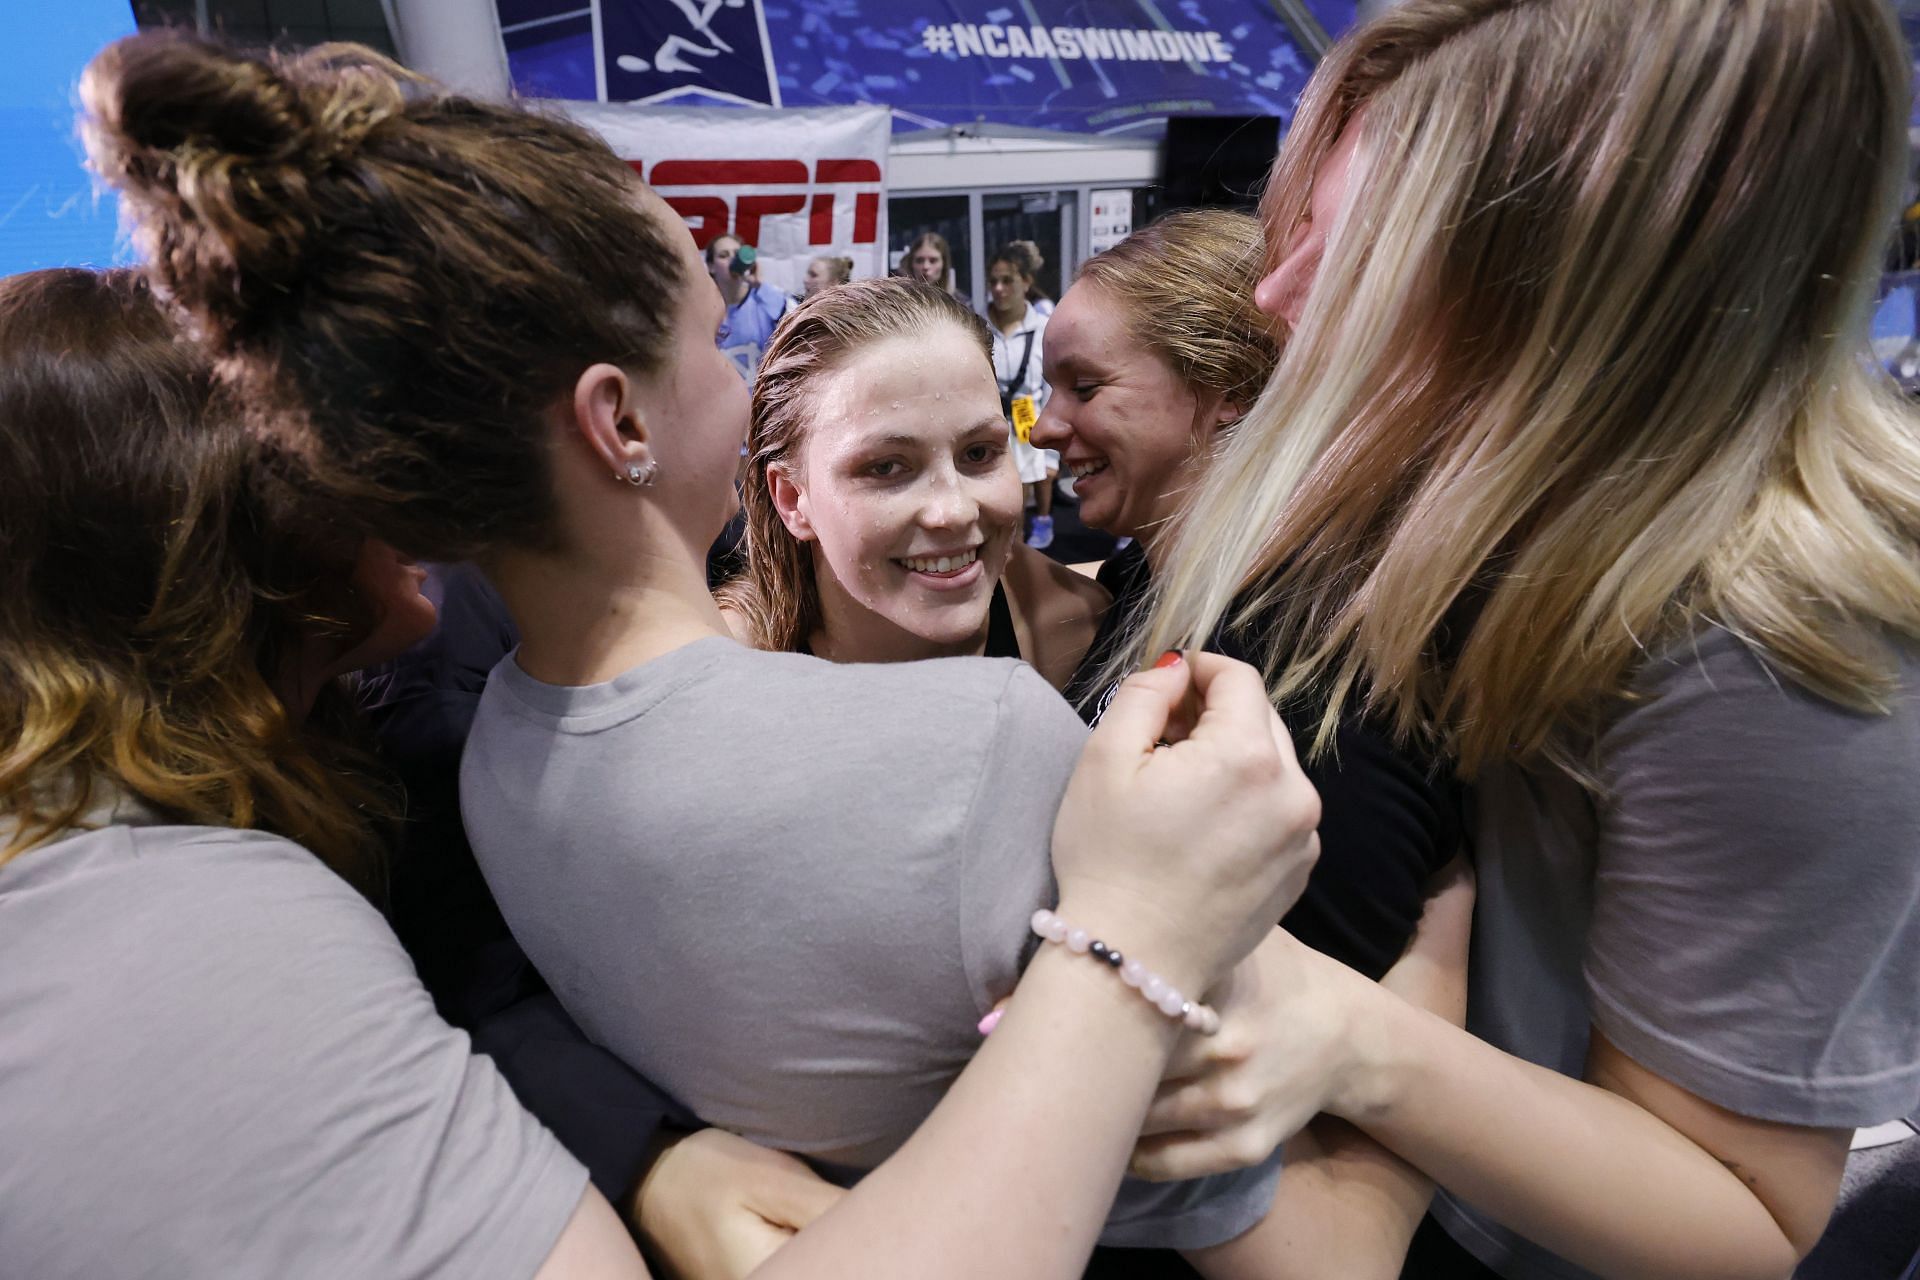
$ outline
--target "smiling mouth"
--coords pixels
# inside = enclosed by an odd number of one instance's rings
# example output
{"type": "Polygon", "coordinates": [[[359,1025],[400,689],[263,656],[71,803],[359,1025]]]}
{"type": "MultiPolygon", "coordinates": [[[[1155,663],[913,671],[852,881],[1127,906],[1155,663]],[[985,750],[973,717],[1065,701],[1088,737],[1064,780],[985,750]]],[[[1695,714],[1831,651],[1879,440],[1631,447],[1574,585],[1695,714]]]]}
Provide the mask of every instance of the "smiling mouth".
{"type": "Polygon", "coordinates": [[[980,550],[977,546],[956,554],[933,557],[918,557],[898,558],[894,562],[913,572],[938,575],[954,574],[964,570],[976,562],[980,550]]]}
{"type": "Polygon", "coordinates": [[[1068,465],[1073,479],[1076,483],[1087,477],[1104,471],[1109,468],[1110,462],[1105,459],[1096,459],[1068,465]]]}

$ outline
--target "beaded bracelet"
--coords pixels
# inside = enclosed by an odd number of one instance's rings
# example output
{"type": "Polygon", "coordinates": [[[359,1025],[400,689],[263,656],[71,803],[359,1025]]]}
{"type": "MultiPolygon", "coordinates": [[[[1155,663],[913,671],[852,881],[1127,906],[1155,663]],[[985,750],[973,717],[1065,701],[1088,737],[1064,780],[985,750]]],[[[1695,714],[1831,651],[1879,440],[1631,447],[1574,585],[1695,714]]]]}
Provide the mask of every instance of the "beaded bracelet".
{"type": "Polygon", "coordinates": [[[1117,971],[1122,981],[1140,991],[1141,995],[1168,1017],[1181,1020],[1188,1029],[1210,1036],[1218,1032],[1221,1024],[1217,1012],[1204,1003],[1189,1000],[1162,977],[1145,968],[1139,961],[1126,959],[1120,951],[1089,935],[1087,931],[1073,926],[1052,911],[1042,909],[1034,912],[1030,923],[1032,931],[1044,941],[1063,945],[1073,953],[1091,955],[1117,971]]]}

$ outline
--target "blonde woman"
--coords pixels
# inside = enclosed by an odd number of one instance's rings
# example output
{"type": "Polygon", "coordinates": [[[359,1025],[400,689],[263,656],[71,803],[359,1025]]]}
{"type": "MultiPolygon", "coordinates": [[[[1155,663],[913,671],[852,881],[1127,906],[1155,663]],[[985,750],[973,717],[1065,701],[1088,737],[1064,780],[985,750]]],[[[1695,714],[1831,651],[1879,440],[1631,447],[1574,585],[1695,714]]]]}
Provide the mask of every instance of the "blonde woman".
{"type": "Polygon", "coordinates": [[[818,256],[810,261],[804,278],[802,298],[810,298],[825,289],[851,281],[854,264],[852,258],[841,256],[818,256]]]}
{"type": "MultiPolygon", "coordinates": [[[[1252,299],[1263,255],[1260,222],[1248,213],[1210,208],[1172,213],[1083,264],[1048,324],[1045,375],[1054,392],[1033,431],[1036,445],[1060,451],[1064,466],[1081,481],[1080,514],[1086,525],[1133,540],[1100,568],[1099,583],[1113,595],[1096,639],[1066,693],[1091,722],[1113,686],[1098,676],[1117,643],[1140,621],[1171,530],[1213,460],[1265,387],[1278,358],[1278,344],[1252,299]]],[[[1384,728],[1351,716],[1340,727],[1336,749],[1306,763],[1322,799],[1322,857],[1307,893],[1283,923],[1294,936],[1375,979],[1392,966],[1420,917],[1427,882],[1460,848],[1459,796],[1449,773],[1427,753],[1396,742],[1384,728]]],[[[1281,710],[1304,753],[1320,709],[1296,698],[1281,710]]],[[[1206,647],[1243,657],[1259,633],[1221,627],[1206,647]]]]}
{"type": "Polygon", "coordinates": [[[1920,1105],[1920,451],[1915,419],[1863,356],[1865,310],[1907,159],[1908,58],[1890,9],[1878,0],[1447,0],[1412,0],[1350,36],[1318,70],[1265,197],[1272,266],[1256,296],[1290,335],[1280,370],[1222,452],[1169,546],[1142,644],[1191,643],[1210,634],[1238,598],[1273,620],[1260,653],[1277,693],[1328,690],[1323,742],[1343,707],[1364,706],[1447,751],[1471,782],[1480,886],[1469,1035],[1417,1012],[1278,935],[1260,953],[1275,1046],[1240,1065],[1189,1063],[1202,1078],[1157,1103],[1145,1165],[1162,1177],[1219,1167],[1229,1146],[1257,1150],[1321,1110],[1345,1117],[1446,1188],[1434,1212],[1452,1238],[1503,1277],[1786,1276],[1819,1237],[1835,1199],[1850,1130],[1920,1105]],[[1230,1123],[1222,1099],[1257,1117],[1230,1123]]]}
{"type": "Polygon", "coordinates": [[[811,653],[842,662],[884,662],[964,655],[1025,659],[1057,688],[1064,685],[1092,641],[1107,598],[1103,588],[1020,543],[1021,488],[997,394],[986,326],[952,294],[919,281],[895,278],[864,281],[809,299],[775,332],[754,390],[742,500],[747,518],[745,573],[718,593],[736,636],[760,649],[811,653]]]}

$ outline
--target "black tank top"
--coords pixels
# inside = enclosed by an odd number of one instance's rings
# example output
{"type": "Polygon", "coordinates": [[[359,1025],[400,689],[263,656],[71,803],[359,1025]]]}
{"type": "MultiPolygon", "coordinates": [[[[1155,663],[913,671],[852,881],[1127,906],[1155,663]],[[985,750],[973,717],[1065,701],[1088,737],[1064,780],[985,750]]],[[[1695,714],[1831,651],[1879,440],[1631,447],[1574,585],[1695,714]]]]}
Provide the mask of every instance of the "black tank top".
{"type": "MultiPolygon", "coordinates": [[[[1022,658],[1004,585],[1000,582],[995,588],[990,604],[986,641],[982,656],[993,658],[1022,658]]],[[[803,637],[798,640],[795,652],[814,656],[807,638],[803,637]]]]}

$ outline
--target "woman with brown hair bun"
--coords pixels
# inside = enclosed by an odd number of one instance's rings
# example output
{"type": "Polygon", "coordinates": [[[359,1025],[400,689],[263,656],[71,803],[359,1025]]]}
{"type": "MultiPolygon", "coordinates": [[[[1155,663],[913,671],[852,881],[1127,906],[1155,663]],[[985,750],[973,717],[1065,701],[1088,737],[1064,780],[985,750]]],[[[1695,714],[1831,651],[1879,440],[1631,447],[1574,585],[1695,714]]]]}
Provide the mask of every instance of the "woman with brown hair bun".
{"type": "Polygon", "coordinates": [[[389,807],[353,753],[323,729],[341,712],[332,676],[404,649],[433,622],[414,569],[306,517],[296,525],[259,498],[256,449],[236,426],[202,354],[181,341],[137,275],[58,269],[0,280],[0,920],[0,1022],[0,1271],[34,1277],[146,1274],[341,1276],[594,1275],[592,1228],[620,1229],[577,1165],[516,1103],[494,1067],[442,1021],[372,902],[383,882],[378,816],[389,807]]]}
{"type": "MultiPolygon", "coordinates": [[[[1092,740],[1053,690],[1023,665],[972,659],[876,667],[754,651],[733,642],[705,585],[704,553],[730,515],[748,392],[712,340],[723,311],[680,221],[601,141],[567,121],[447,95],[363,51],[259,59],[179,36],[144,34],[109,47],[82,81],[92,162],[122,190],[152,271],[191,313],[264,431],[289,444],[317,489],[408,552],[478,561],[505,599],[523,641],[490,677],[461,768],[468,835],[514,933],[588,1031],[709,1120],[870,1177],[773,1259],[764,1275],[1068,1276],[1078,1271],[1109,1213],[1141,1114],[1195,1002],[1267,933],[1311,866],[1316,804],[1249,669],[1199,654],[1133,678],[1092,740]],[[1060,915],[1160,970],[1156,1007],[1086,952],[1048,945],[1020,972],[1035,908],[1052,904],[1057,875],[1060,915]],[[976,1021],[1018,984],[1004,1021],[980,1049],[976,1021]],[[1190,688],[1202,697],[1193,731],[1169,720],[1190,688]]],[[[1195,1187],[1129,1190],[1125,1225],[1214,1244],[1264,1212],[1265,1171],[1195,1187]]]]}

